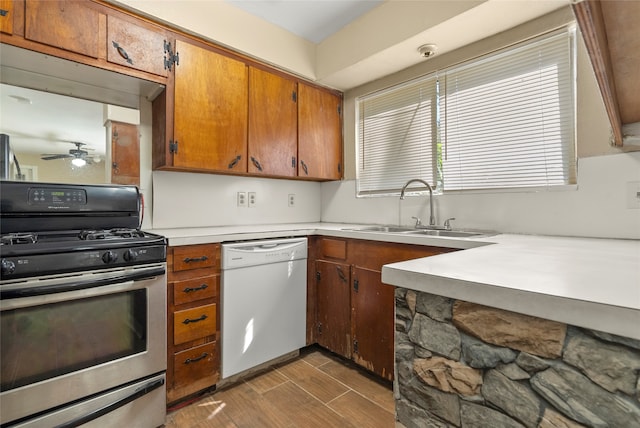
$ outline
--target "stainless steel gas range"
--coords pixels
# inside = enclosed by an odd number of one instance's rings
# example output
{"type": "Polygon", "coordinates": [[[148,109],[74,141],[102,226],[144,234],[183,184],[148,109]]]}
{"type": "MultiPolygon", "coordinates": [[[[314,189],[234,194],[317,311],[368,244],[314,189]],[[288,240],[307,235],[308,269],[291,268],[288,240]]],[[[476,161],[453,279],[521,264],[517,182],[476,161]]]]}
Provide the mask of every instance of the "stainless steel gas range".
{"type": "Polygon", "coordinates": [[[40,427],[109,426],[150,428],[165,424],[166,327],[166,241],[163,237],[141,231],[142,198],[137,188],[132,186],[77,185],[2,181],[0,185],[0,257],[1,261],[0,300],[0,427],[40,427]]]}

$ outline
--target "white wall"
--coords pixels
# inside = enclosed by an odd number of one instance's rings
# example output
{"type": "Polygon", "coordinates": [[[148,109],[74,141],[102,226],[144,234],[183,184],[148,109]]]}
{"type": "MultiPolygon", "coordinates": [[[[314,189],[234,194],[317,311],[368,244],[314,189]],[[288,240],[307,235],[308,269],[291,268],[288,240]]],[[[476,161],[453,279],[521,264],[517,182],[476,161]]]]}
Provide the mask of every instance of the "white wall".
{"type": "Polygon", "coordinates": [[[188,173],[154,171],[153,176],[153,228],[206,227],[236,225],[319,222],[321,210],[320,204],[321,198],[320,183],[303,181],[188,173]],[[237,192],[257,192],[257,202],[255,207],[237,207],[237,192]],[[295,204],[292,208],[288,206],[288,194],[295,194],[295,204]]]}
{"type": "MultiPolygon", "coordinates": [[[[485,229],[508,233],[623,238],[640,239],[640,209],[627,209],[627,182],[640,182],[640,152],[579,159],[578,189],[547,192],[536,192],[449,194],[436,196],[434,208],[438,224],[442,224],[446,218],[455,217],[453,227],[485,229]]],[[[429,196],[408,196],[403,202],[397,197],[355,198],[355,180],[322,184],[323,209],[321,220],[327,222],[345,222],[413,225],[412,216],[418,216],[426,223],[429,218],[429,196]]]]}

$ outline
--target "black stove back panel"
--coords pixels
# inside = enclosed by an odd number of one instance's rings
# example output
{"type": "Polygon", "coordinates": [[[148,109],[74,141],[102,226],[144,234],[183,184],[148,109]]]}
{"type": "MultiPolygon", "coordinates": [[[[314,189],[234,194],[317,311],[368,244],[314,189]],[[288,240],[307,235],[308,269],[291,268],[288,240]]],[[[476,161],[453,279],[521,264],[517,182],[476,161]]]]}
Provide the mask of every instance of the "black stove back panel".
{"type": "Polygon", "coordinates": [[[140,227],[142,219],[142,200],[138,188],[133,186],[95,185],[83,185],[10,181],[0,181],[0,230],[2,234],[10,233],[61,230],[126,228],[136,229],[140,227]]]}

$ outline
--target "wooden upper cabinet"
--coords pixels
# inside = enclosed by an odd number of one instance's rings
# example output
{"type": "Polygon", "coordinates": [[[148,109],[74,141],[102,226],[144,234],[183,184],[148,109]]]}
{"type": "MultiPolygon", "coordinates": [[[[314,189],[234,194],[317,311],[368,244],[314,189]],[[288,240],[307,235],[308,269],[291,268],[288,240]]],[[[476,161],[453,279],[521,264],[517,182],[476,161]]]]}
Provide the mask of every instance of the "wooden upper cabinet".
{"type": "Polygon", "coordinates": [[[247,173],[248,74],[247,67],[244,63],[190,43],[177,40],[175,49],[179,57],[179,62],[175,67],[174,106],[174,121],[173,140],[177,144],[173,154],[173,167],[210,172],[228,172],[247,173]]]}
{"type": "Polygon", "coordinates": [[[288,177],[295,176],[297,171],[297,85],[295,81],[280,76],[254,67],[249,67],[249,115],[248,148],[249,158],[248,173],[288,177]]]}
{"type": "Polygon", "coordinates": [[[165,66],[165,42],[168,38],[158,30],[151,30],[115,16],[107,16],[107,60],[112,63],[119,64],[165,77],[168,75],[168,70],[165,66]]]}
{"type": "Polygon", "coordinates": [[[13,30],[14,10],[13,0],[0,0],[0,32],[8,34],[13,34],[13,30]]]}
{"type": "Polygon", "coordinates": [[[98,58],[100,46],[99,24],[104,15],[100,13],[93,3],[87,1],[61,0],[35,1],[36,0],[26,1],[25,10],[25,39],[48,45],[93,58],[98,58]]]}
{"type": "Polygon", "coordinates": [[[310,86],[303,83],[298,83],[298,149],[299,165],[298,176],[306,178],[324,180],[339,180],[342,175],[342,131],[341,111],[342,105],[341,98],[333,93],[310,86]]]}
{"type": "Polygon", "coordinates": [[[140,155],[139,132],[137,125],[112,121],[111,124],[111,159],[112,163],[111,182],[115,184],[140,185],[140,155]]]}

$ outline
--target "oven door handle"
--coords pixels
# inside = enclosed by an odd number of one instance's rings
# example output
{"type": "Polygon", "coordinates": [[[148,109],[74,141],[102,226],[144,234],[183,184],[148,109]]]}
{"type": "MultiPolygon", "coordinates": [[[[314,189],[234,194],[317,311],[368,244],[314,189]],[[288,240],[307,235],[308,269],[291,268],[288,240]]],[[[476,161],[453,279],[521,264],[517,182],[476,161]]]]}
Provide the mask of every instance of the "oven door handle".
{"type": "Polygon", "coordinates": [[[71,428],[80,426],[107,414],[145,395],[162,386],[165,382],[164,377],[150,382],[142,386],[133,393],[121,399],[96,410],[90,413],[56,426],[55,428],[71,428]]]}
{"type": "Polygon", "coordinates": [[[102,278],[95,278],[66,282],[62,284],[58,284],[46,285],[40,284],[5,290],[0,290],[0,299],[15,299],[59,293],[99,287],[103,286],[123,283],[131,281],[141,281],[164,275],[166,271],[164,267],[150,267],[152,268],[141,269],[137,271],[123,273],[119,272],[115,275],[102,278]]]}

